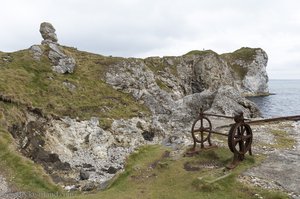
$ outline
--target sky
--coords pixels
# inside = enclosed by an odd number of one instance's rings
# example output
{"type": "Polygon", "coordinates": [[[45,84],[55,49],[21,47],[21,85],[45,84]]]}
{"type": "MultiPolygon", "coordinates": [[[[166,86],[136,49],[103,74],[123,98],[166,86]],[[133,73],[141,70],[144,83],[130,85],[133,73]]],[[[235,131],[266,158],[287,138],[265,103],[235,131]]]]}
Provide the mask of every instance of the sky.
{"type": "Polygon", "coordinates": [[[242,47],[262,48],[267,53],[269,58],[267,70],[270,79],[300,79],[300,0],[295,0],[0,0],[1,4],[0,11],[0,51],[11,52],[28,48],[32,45],[41,43],[42,38],[39,32],[40,22],[50,22],[55,27],[57,36],[60,44],[77,48],[79,50],[105,55],[128,57],[173,56],[182,55],[192,50],[206,50],[210,49],[220,54],[234,51],[242,47]]]}

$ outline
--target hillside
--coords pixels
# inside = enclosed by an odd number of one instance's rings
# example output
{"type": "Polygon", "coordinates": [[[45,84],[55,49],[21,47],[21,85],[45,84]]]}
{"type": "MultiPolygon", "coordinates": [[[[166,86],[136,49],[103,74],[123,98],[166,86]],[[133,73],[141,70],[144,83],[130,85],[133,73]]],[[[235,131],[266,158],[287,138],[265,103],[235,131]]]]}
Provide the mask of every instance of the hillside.
{"type": "MultiPolygon", "coordinates": [[[[148,164],[161,156],[165,150],[182,155],[192,142],[190,131],[192,123],[201,107],[210,112],[231,115],[242,110],[247,118],[260,116],[257,106],[243,96],[268,94],[266,67],[267,61],[267,54],[260,48],[242,48],[234,52],[220,55],[212,51],[193,51],[181,56],[138,58],[127,58],[98,55],[58,44],[54,28],[47,23],[42,23],[40,31],[44,40],[41,45],[34,45],[28,49],[10,53],[0,52],[0,138],[1,148],[0,152],[2,169],[0,173],[12,187],[12,191],[40,192],[89,191],[98,191],[109,187],[117,192],[117,188],[124,189],[123,184],[127,182],[129,177],[138,175],[133,184],[145,182],[151,186],[156,186],[142,175],[148,164]],[[138,155],[132,155],[125,170],[126,159],[142,146],[144,157],[148,151],[154,156],[145,159],[138,155]],[[140,161],[144,161],[136,171],[131,165],[136,165],[140,161]],[[115,180],[119,174],[119,179],[115,180]]],[[[167,178],[189,160],[180,156],[176,156],[166,160],[170,173],[162,168],[158,172],[162,174],[161,184],[166,184],[163,178],[167,178]]],[[[259,163],[251,159],[229,177],[235,187],[241,185],[233,179],[246,169],[259,163]]],[[[221,143],[218,151],[218,170],[231,159],[221,143]]],[[[241,197],[250,196],[257,192],[268,195],[272,192],[249,188],[249,193],[240,193],[241,197]]],[[[201,187],[194,178],[186,184],[192,183],[194,193],[189,197],[194,197],[201,187]]],[[[227,186],[223,183],[216,188],[221,193],[227,190],[227,186]]],[[[193,178],[190,172],[183,172],[179,178],[193,178]]],[[[202,170],[197,175],[204,175],[202,170]]],[[[233,198],[229,193],[228,198],[233,198]]],[[[149,197],[157,197],[150,194],[149,197]]]]}

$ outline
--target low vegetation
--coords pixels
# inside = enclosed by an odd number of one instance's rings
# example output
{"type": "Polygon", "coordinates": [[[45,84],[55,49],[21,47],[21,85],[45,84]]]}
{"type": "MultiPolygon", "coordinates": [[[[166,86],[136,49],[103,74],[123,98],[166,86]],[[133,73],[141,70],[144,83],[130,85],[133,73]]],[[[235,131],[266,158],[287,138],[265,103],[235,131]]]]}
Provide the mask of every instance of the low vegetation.
{"type": "Polygon", "coordinates": [[[198,50],[194,50],[190,51],[183,56],[194,55],[202,56],[205,55],[210,54],[219,55],[217,53],[211,50],[202,50],[204,51],[198,50]]]}

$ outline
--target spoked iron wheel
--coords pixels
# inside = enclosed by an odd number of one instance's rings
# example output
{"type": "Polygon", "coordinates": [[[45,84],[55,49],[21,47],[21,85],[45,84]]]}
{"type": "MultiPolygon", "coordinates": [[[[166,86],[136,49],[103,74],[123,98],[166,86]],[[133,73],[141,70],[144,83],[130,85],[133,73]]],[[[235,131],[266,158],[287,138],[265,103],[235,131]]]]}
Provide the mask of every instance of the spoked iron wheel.
{"type": "Polygon", "coordinates": [[[230,149],[234,154],[243,155],[249,151],[249,152],[251,156],[251,146],[253,137],[252,132],[252,131],[249,125],[244,123],[235,123],[231,128],[229,132],[228,139],[228,145],[230,149]]]}
{"type": "Polygon", "coordinates": [[[200,143],[201,144],[201,148],[204,148],[204,144],[207,140],[209,144],[210,147],[212,145],[210,139],[212,127],[210,120],[206,117],[205,116],[201,116],[193,123],[192,128],[192,130],[191,131],[194,142],[194,144],[193,148],[195,149],[196,147],[196,143],[200,143]]]}

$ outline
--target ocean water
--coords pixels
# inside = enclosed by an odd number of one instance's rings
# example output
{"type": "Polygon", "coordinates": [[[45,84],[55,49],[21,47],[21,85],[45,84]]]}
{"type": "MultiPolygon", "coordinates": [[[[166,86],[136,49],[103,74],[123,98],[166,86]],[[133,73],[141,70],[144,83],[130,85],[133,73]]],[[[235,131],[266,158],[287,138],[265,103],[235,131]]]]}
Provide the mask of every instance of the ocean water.
{"type": "Polygon", "coordinates": [[[249,99],[257,104],[261,111],[263,117],[268,118],[273,117],[277,117],[293,115],[300,115],[300,80],[270,80],[268,84],[269,84],[269,91],[275,95],[264,96],[262,97],[249,97],[249,99]]]}

